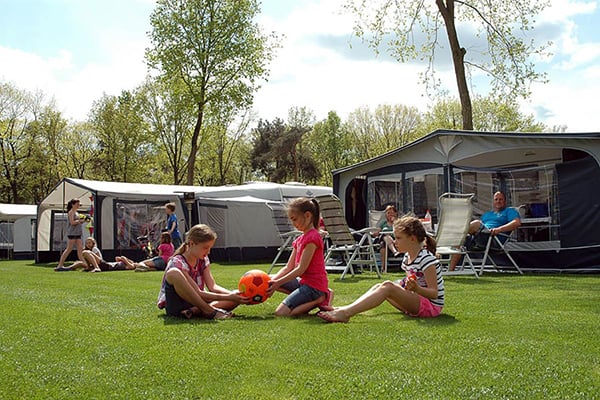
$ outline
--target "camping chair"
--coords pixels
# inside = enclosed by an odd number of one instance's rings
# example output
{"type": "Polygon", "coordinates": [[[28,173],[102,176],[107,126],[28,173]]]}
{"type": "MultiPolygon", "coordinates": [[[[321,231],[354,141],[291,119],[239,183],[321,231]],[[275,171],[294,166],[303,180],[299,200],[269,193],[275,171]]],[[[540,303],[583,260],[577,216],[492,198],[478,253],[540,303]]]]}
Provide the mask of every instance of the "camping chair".
{"type": "Polygon", "coordinates": [[[279,261],[281,256],[287,256],[292,250],[292,242],[303,233],[293,227],[290,222],[287,214],[285,205],[280,203],[269,203],[267,204],[271,211],[275,225],[282,240],[282,244],[278,247],[278,252],[272,262],[268,271],[269,275],[275,266],[281,267],[287,264],[287,257],[284,262],[279,261]]]}
{"type": "Polygon", "coordinates": [[[374,228],[367,228],[357,231],[351,232],[347,224],[343,211],[342,204],[339,198],[333,194],[317,196],[316,198],[319,203],[321,213],[331,244],[328,249],[325,258],[326,267],[327,271],[343,271],[340,280],[343,280],[348,272],[354,277],[354,266],[358,266],[362,269],[364,266],[369,265],[371,270],[375,269],[378,277],[381,277],[375,251],[377,247],[374,243],[371,233],[377,230],[374,228]],[[341,255],[342,261],[340,265],[330,265],[334,255],[341,255]],[[353,234],[360,238],[356,240],[353,234]]]}
{"type": "MultiPolygon", "coordinates": [[[[397,263],[401,263],[403,257],[403,253],[398,257],[396,257],[392,254],[387,253],[385,258],[381,259],[381,253],[382,249],[387,252],[385,245],[385,243],[381,243],[384,235],[389,235],[394,232],[381,232],[379,240],[380,240],[379,244],[380,248],[378,254],[380,261],[382,274],[387,272],[387,268],[391,260],[397,263]]],[[[380,223],[386,219],[385,210],[369,210],[369,226],[375,228],[379,227],[380,223]]]]}
{"type": "Polygon", "coordinates": [[[473,275],[478,276],[473,263],[464,245],[468,233],[473,211],[472,202],[474,195],[470,194],[444,193],[439,197],[440,217],[435,238],[437,245],[436,253],[440,256],[440,261],[442,265],[444,275],[473,275]],[[456,255],[463,255],[463,261],[461,265],[457,265],[456,270],[452,271],[448,269],[451,258],[456,255]]]}
{"type": "MultiPolygon", "coordinates": [[[[480,245],[468,249],[469,254],[482,254],[481,259],[475,258],[471,258],[474,262],[479,263],[479,275],[483,274],[484,271],[491,271],[495,272],[508,271],[516,272],[522,275],[522,271],[514,259],[510,254],[509,248],[507,246],[513,239],[516,230],[507,234],[502,233],[495,236],[488,235],[487,239],[484,247],[480,245]],[[500,266],[493,256],[496,255],[503,255],[510,261],[511,265],[506,265],[500,266]]],[[[486,234],[486,229],[481,232],[486,234]]]]}

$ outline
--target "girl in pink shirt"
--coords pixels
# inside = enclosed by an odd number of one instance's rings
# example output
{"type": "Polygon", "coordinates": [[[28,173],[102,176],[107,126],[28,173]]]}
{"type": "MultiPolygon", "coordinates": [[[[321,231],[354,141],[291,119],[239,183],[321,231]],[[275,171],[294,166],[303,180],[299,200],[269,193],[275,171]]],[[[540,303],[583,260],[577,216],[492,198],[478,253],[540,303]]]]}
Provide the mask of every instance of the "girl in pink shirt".
{"type": "Polygon", "coordinates": [[[144,260],[138,263],[133,263],[136,272],[144,272],[158,270],[165,270],[169,260],[173,255],[175,250],[171,240],[171,235],[167,232],[161,232],[161,243],[158,247],[158,256],[150,259],[144,260]]]}
{"type": "Polygon", "coordinates": [[[299,198],[292,201],[288,206],[288,216],[295,228],[304,233],[293,242],[293,249],[287,264],[278,273],[274,275],[269,283],[268,296],[272,295],[276,291],[282,292],[288,295],[278,307],[275,312],[275,316],[295,316],[305,314],[316,307],[329,308],[333,297],[333,292],[328,287],[328,281],[323,252],[323,240],[318,230],[320,214],[319,204],[315,199],[299,198]]]}

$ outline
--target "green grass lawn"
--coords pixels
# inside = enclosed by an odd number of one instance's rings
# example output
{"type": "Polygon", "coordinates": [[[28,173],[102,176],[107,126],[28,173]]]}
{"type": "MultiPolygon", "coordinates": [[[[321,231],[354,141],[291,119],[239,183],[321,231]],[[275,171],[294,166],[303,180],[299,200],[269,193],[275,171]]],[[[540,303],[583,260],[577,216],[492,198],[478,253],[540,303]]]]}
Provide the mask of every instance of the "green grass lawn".
{"type": "MultiPolygon", "coordinates": [[[[485,275],[479,280],[469,277],[446,277],[447,305],[440,317],[425,321],[404,316],[387,304],[356,317],[348,324],[327,324],[313,316],[295,319],[275,319],[272,314],[284,295],[277,294],[264,304],[238,307],[235,319],[225,321],[183,320],[168,317],[154,306],[163,273],[106,272],[95,274],[76,272],[55,273],[50,266],[35,265],[30,261],[0,261],[0,399],[346,399],[600,399],[600,275],[485,275]]],[[[330,275],[336,306],[350,302],[379,280],[371,273],[339,281],[339,275],[330,275]]],[[[234,287],[242,273],[253,268],[267,269],[266,265],[213,265],[213,273],[221,286],[234,287]]],[[[396,279],[400,274],[387,274],[387,279],[396,279]]]]}

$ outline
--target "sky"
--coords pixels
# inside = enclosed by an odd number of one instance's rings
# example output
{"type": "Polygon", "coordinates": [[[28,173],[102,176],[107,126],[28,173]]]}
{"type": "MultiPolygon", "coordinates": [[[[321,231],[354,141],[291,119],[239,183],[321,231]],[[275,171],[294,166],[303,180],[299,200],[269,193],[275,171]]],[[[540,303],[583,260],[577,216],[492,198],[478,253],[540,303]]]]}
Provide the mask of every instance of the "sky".
{"type": "MultiPolygon", "coordinates": [[[[40,90],[48,97],[53,97],[64,116],[75,121],[85,120],[93,103],[105,94],[117,95],[123,90],[131,90],[142,83],[148,71],[144,61],[144,51],[148,47],[149,17],[155,5],[154,0],[0,0],[0,82],[10,82],[22,89],[33,91],[40,90]]],[[[374,108],[383,104],[414,106],[423,112],[436,100],[425,96],[425,88],[419,81],[419,73],[424,72],[425,65],[417,60],[401,64],[383,51],[378,55],[352,34],[353,17],[342,12],[342,0],[263,0],[259,21],[265,32],[276,32],[280,46],[271,64],[268,80],[255,95],[254,110],[259,118],[270,120],[281,118],[285,120],[291,107],[306,107],[313,111],[317,120],[323,120],[331,110],[344,118],[360,107],[374,108]]],[[[600,30],[595,26],[600,18],[600,0],[552,0],[552,6],[536,17],[536,29],[529,34],[538,43],[552,41],[551,56],[536,61],[536,70],[547,73],[548,84],[533,84],[531,98],[521,102],[521,111],[550,126],[566,126],[568,132],[600,132],[600,108],[596,99],[600,90],[600,30]]],[[[438,70],[439,76],[451,95],[457,98],[455,80],[449,63],[444,64],[441,51],[441,65],[438,70]]],[[[468,29],[459,32],[461,43],[476,46],[476,41],[468,29]]],[[[474,79],[472,93],[486,94],[487,88],[474,79]]]]}

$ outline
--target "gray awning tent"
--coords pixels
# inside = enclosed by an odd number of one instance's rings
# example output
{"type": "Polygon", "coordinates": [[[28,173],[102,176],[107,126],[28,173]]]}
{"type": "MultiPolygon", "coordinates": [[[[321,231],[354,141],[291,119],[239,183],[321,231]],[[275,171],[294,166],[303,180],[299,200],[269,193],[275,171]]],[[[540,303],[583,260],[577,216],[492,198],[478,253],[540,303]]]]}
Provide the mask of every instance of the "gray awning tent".
{"type": "Polygon", "coordinates": [[[66,203],[75,197],[81,201],[80,213],[89,214],[93,218],[94,224],[87,224],[83,237],[94,235],[105,257],[110,260],[120,253],[139,260],[144,256],[140,248],[141,244],[137,238],[150,233],[150,240],[156,244],[166,221],[163,205],[168,202],[175,203],[181,233],[185,232],[190,224],[206,223],[214,228],[219,236],[212,253],[213,259],[223,261],[268,259],[274,255],[280,243],[277,237],[268,202],[285,202],[294,197],[331,193],[332,189],[327,187],[296,184],[254,183],[239,185],[215,187],[162,185],[96,181],[64,178],[38,206],[38,216],[36,262],[57,261],[60,253],[66,246],[66,203]]]}
{"type": "Polygon", "coordinates": [[[32,256],[34,251],[34,237],[37,209],[37,205],[9,204],[0,204],[0,250],[6,252],[7,257],[22,258],[27,258],[32,256]]]}
{"type": "Polygon", "coordinates": [[[380,210],[386,204],[395,203],[402,212],[412,212],[421,217],[429,208],[436,216],[438,195],[448,191],[476,194],[476,210],[479,214],[491,208],[491,198],[494,191],[501,190],[507,193],[510,206],[520,206],[525,222],[511,251],[525,270],[539,271],[600,272],[600,133],[557,134],[553,133],[496,133],[438,130],[411,143],[377,157],[333,172],[334,192],[342,199],[349,224],[357,230],[368,223],[369,212],[380,210]]]}

